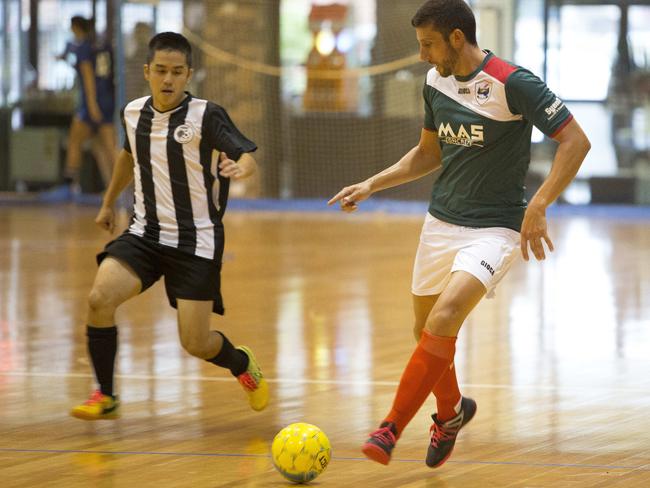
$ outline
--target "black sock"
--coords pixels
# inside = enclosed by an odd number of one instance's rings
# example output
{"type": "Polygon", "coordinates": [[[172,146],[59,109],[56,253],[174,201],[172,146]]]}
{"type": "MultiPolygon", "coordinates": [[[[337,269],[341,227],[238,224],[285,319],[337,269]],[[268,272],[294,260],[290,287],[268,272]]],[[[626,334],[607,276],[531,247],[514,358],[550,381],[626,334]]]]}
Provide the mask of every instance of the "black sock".
{"type": "Polygon", "coordinates": [[[115,326],[104,328],[94,327],[88,324],[87,328],[88,346],[89,354],[91,358],[97,380],[100,386],[101,394],[113,396],[113,384],[114,364],[117,348],[117,327],[115,326]]]}
{"type": "Polygon", "coordinates": [[[243,351],[236,349],[223,333],[216,331],[214,331],[222,336],[223,340],[221,349],[215,357],[207,360],[215,365],[229,369],[233,376],[238,376],[247,370],[249,361],[248,356],[243,351]]]}

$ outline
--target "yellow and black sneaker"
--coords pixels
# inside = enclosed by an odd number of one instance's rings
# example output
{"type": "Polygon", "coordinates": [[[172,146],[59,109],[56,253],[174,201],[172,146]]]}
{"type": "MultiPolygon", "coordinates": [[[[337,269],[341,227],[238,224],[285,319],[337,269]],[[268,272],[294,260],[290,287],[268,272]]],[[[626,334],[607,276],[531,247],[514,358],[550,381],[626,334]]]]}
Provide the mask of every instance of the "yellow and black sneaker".
{"type": "Polygon", "coordinates": [[[246,371],[238,376],[237,379],[248,395],[249,404],[253,410],[260,411],[264,409],[268,403],[269,395],[268,385],[256,360],[251,350],[245,346],[238,346],[237,349],[245,353],[249,359],[249,363],[246,371]]]}
{"type": "Polygon", "coordinates": [[[113,419],[120,418],[119,409],[120,403],[117,396],[114,397],[102,394],[100,390],[96,390],[87,401],[82,404],[75,407],[70,411],[70,415],[77,418],[85,420],[92,420],[113,419]]]}

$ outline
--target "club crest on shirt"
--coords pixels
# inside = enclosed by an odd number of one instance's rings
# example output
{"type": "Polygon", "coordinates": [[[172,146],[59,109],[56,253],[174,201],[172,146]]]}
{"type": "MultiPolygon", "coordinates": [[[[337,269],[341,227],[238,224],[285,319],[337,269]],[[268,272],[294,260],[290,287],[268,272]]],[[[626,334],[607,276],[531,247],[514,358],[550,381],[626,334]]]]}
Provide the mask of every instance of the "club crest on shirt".
{"type": "Polygon", "coordinates": [[[193,139],[194,135],[194,129],[190,125],[186,124],[181,124],[175,129],[173,134],[175,141],[181,144],[187,144],[193,139]]]}
{"type": "Polygon", "coordinates": [[[477,103],[481,105],[485,104],[488,100],[491,94],[492,82],[490,81],[481,81],[476,83],[475,87],[476,91],[475,95],[477,103]]]}

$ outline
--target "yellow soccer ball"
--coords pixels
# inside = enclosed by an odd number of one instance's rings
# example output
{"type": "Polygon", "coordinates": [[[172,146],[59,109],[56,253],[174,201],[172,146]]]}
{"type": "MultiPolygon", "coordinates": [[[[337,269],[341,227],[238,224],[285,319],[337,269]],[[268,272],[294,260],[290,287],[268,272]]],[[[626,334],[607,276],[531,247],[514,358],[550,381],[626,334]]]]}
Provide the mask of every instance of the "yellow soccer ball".
{"type": "Polygon", "coordinates": [[[271,447],[273,463],[275,467],[284,477],[293,482],[300,483],[310,482],[323,472],[329,463],[331,456],[331,448],[329,440],[325,433],[315,426],[307,423],[293,423],[282,429],[275,437],[271,447]]]}

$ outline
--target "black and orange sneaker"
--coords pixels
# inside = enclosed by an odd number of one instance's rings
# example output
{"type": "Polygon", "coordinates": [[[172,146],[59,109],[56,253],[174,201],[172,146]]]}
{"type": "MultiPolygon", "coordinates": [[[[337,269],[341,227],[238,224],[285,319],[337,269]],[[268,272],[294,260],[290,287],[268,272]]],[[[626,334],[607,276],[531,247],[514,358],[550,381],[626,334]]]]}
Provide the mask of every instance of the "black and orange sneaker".
{"type": "Polygon", "coordinates": [[[246,371],[237,377],[238,381],[248,395],[249,404],[254,411],[261,411],[266,407],[269,399],[269,392],[268,385],[257,362],[251,350],[246,346],[238,346],[237,349],[245,353],[249,357],[249,362],[246,371]]]}
{"type": "Polygon", "coordinates": [[[457,436],[461,428],[467,424],[475,415],[477,408],[476,402],[470,398],[462,397],[460,412],[453,418],[443,422],[438,419],[436,414],[432,414],[433,423],[430,429],[430,443],[427,451],[426,462],[427,466],[434,468],[440,467],[451,456],[457,436]]]}
{"type": "Polygon", "coordinates": [[[120,403],[117,396],[103,395],[99,389],[92,393],[89,399],[82,404],[76,406],[70,411],[70,415],[77,418],[85,420],[92,420],[115,419],[120,417],[119,410],[120,403]]]}
{"type": "Polygon", "coordinates": [[[371,433],[367,441],[363,444],[362,449],[363,454],[370,459],[386,466],[390,461],[391,455],[397,440],[397,430],[395,424],[391,422],[383,422],[378,430],[371,433]]]}

